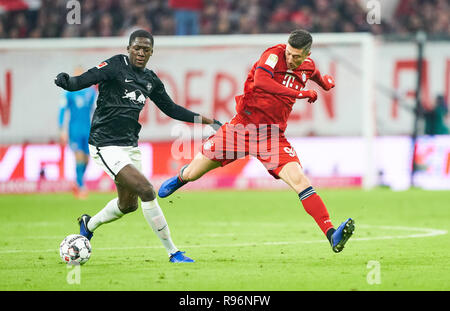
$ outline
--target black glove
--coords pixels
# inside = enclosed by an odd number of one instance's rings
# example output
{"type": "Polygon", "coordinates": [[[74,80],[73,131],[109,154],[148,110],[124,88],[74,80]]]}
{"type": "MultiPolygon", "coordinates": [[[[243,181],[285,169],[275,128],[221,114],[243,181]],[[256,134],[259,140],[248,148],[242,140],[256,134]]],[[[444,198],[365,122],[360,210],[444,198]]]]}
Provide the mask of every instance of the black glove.
{"type": "Polygon", "coordinates": [[[63,72],[58,74],[54,81],[56,85],[64,89],[67,89],[68,87],[68,83],[70,76],[66,73],[63,72]]]}
{"type": "Polygon", "coordinates": [[[209,124],[216,132],[223,124],[219,121],[215,119],[214,118],[214,122],[211,124],[209,124]]]}

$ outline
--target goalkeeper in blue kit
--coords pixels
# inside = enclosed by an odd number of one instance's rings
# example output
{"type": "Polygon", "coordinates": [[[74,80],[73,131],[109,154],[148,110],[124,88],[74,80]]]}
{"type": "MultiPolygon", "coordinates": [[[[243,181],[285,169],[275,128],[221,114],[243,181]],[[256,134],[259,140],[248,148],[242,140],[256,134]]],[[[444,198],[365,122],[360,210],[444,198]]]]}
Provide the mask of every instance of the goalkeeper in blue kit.
{"type": "MultiPolygon", "coordinates": [[[[76,163],[75,167],[76,183],[73,188],[73,192],[76,198],[81,199],[87,198],[87,189],[85,185],[84,178],[85,173],[89,160],[89,151],[88,142],[90,130],[91,119],[97,94],[95,87],[91,87],[74,92],[64,92],[60,107],[58,124],[60,135],[60,141],[64,146],[67,142],[74,153],[76,163]],[[67,126],[65,124],[65,118],[68,111],[69,119],[67,126]]],[[[82,69],[78,67],[75,71],[75,75],[82,73],[82,69]]]]}

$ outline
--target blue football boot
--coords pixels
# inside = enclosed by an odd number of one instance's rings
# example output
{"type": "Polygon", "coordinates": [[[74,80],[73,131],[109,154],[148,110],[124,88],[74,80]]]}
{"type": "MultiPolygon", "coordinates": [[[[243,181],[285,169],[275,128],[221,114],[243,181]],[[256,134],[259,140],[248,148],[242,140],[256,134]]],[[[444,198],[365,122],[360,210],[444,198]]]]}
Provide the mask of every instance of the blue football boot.
{"type": "Polygon", "coordinates": [[[181,168],[179,175],[173,177],[163,182],[158,192],[159,197],[164,198],[170,195],[178,189],[187,183],[180,178],[180,175],[181,177],[183,170],[188,166],[186,165],[181,168]]]}
{"type": "Polygon", "coordinates": [[[336,230],[331,237],[331,244],[333,251],[337,253],[341,252],[349,238],[351,237],[355,228],[354,222],[355,221],[350,218],[349,218],[340,225],[336,230]]]}
{"type": "Polygon", "coordinates": [[[89,221],[91,217],[89,215],[85,214],[84,214],[78,218],[78,222],[80,226],[80,235],[84,236],[85,237],[89,240],[92,238],[93,234],[94,233],[88,230],[87,224],[89,221]]]}
{"type": "Polygon", "coordinates": [[[184,255],[185,252],[178,251],[170,255],[170,257],[169,261],[175,263],[180,263],[184,262],[189,263],[194,262],[194,260],[184,255]]]}

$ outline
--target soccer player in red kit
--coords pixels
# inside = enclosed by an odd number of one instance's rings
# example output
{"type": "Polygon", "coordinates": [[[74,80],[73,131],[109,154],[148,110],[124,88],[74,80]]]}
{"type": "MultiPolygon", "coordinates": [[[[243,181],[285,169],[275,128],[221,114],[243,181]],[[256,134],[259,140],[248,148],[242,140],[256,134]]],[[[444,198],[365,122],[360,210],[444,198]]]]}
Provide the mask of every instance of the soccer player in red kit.
{"type": "Polygon", "coordinates": [[[236,96],[236,109],[237,113],[230,122],[226,123],[212,136],[203,144],[202,149],[189,164],[183,167],[178,175],[171,178],[164,182],[158,192],[160,197],[166,197],[188,182],[195,181],[207,172],[220,166],[224,166],[239,158],[249,155],[257,157],[273,177],[284,180],[298,195],[306,212],[312,216],[330,243],[334,252],[340,252],[354,231],[354,220],[349,218],[336,229],[332,225],[329,214],[321,198],[315,191],[308,178],[305,174],[295,151],[284,135],[288,118],[297,99],[305,99],[310,103],[314,103],[317,99],[317,93],[313,90],[304,90],[305,85],[308,80],[312,80],[327,91],[334,87],[335,83],[331,76],[321,74],[310,57],[312,41],[310,33],[304,30],[294,30],[290,35],[287,44],[279,44],[267,49],[253,66],[246,80],[243,95],[236,96]]]}

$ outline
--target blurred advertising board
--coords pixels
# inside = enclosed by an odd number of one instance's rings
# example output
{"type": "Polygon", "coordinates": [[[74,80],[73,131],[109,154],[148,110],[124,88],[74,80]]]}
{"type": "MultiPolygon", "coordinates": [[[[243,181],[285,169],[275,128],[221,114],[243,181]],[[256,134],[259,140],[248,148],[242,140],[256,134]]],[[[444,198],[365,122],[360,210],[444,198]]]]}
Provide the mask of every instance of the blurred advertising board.
{"type": "MultiPolygon", "coordinates": [[[[0,193],[62,192],[71,190],[75,177],[75,158],[69,147],[56,144],[26,144],[22,145],[0,145],[0,193]]],[[[298,155],[304,169],[315,187],[360,187],[365,162],[363,148],[363,139],[359,137],[306,137],[302,138],[288,138],[298,155]]],[[[252,157],[246,157],[224,167],[213,170],[195,182],[188,184],[184,189],[204,190],[217,189],[288,189],[284,183],[271,177],[260,162],[252,157]]],[[[376,138],[376,162],[378,173],[378,185],[387,186],[395,190],[403,190],[409,188],[410,182],[412,150],[411,139],[406,136],[385,136],[376,138]]],[[[176,175],[181,166],[189,162],[197,152],[199,146],[190,141],[185,142],[182,146],[171,141],[141,142],[143,173],[157,189],[166,178],[176,175]],[[188,152],[175,152],[181,148],[189,148],[188,152]]],[[[450,136],[436,136],[432,137],[420,137],[416,153],[416,160],[419,170],[415,175],[415,185],[425,189],[450,189],[450,136]]],[[[88,166],[85,177],[87,186],[92,191],[110,191],[115,189],[114,183],[92,160],[88,166]]]]}
{"type": "MultiPolygon", "coordinates": [[[[118,41],[120,48],[106,46],[110,39],[93,38],[80,40],[66,39],[56,42],[54,47],[46,48],[53,40],[42,40],[26,41],[21,49],[8,42],[0,47],[0,144],[29,143],[47,142],[58,137],[58,110],[62,90],[54,85],[54,79],[59,72],[72,73],[75,67],[81,66],[86,70],[95,66],[116,54],[126,54],[127,38],[114,38],[114,42],[118,41]],[[83,45],[94,40],[99,45],[105,44],[105,48],[88,48],[83,45]],[[72,42],[69,48],[63,48],[67,42],[72,42]]],[[[213,117],[223,122],[231,119],[235,113],[235,96],[241,93],[249,70],[268,46],[266,40],[259,40],[261,45],[247,45],[243,42],[234,45],[196,46],[174,46],[161,44],[164,38],[155,38],[155,52],[148,64],[148,68],[154,70],[164,83],[168,93],[177,104],[204,115],[213,117]]],[[[304,100],[298,100],[293,107],[286,134],[291,137],[318,136],[361,136],[364,126],[362,118],[362,85],[361,48],[357,45],[324,44],[314,46],[311,56],[322,74],[330,74],[335,78],[336,86],[329,92],[322,91],[314,82],[308,82],[305,88],[318,90],[318,100],[312,106],[304,100]]],[[[375,55],[374,98],[378,135],[408,135],[412,132],[414,121],[415,93],[417,77],[416,46],[411,42],[377,42],[375,55]]],[[[448,101],[450,90],[450,42],[427,42],[423,70],[422,101],[425,109],[432,109],[437,95],[443,95],[448,101]]],[[[177,122],[166,116],[151,101],[141,113],[141,139],[147,141],[171,141],[170,131],[177,122]]],[[[176,43],[182,40],[178,37],[169,42],[176,43]]],[[[244,37],[247,41],[255,37],[244,37]]]]}

